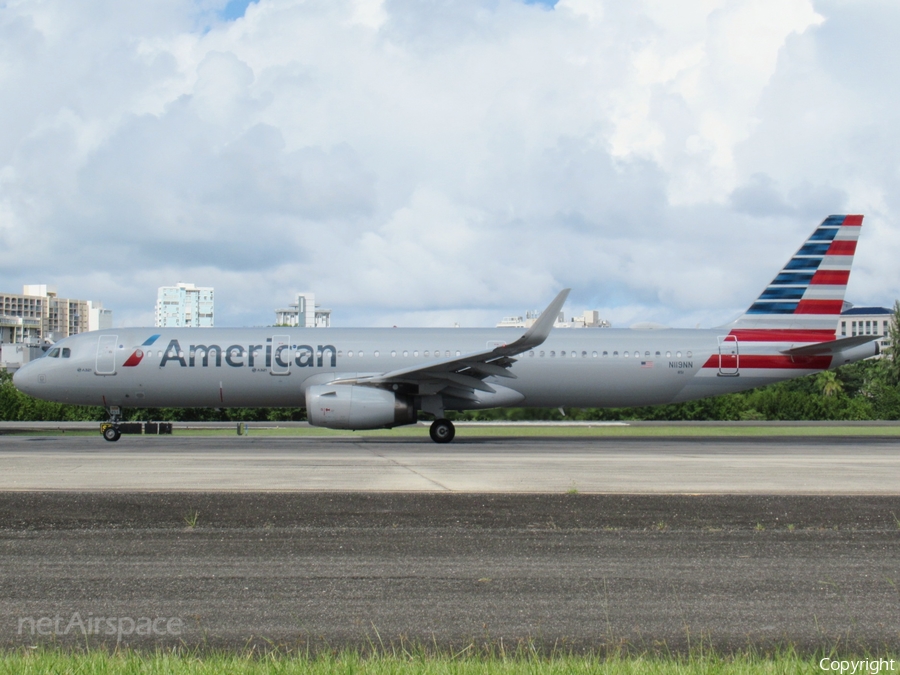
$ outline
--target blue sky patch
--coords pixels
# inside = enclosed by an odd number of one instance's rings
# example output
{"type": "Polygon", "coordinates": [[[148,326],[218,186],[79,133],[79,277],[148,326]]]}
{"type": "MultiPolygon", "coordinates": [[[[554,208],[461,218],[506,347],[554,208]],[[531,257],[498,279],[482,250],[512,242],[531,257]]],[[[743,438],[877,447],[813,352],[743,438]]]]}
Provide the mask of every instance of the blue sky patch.
{"type": "Polygon", "coordinates": [[[244,16],[247,8],[250,4],[259,1],[257,0],[230,0],[221,13],[222,18],[226,20],[231,21],[238,19],[244,16]]]}

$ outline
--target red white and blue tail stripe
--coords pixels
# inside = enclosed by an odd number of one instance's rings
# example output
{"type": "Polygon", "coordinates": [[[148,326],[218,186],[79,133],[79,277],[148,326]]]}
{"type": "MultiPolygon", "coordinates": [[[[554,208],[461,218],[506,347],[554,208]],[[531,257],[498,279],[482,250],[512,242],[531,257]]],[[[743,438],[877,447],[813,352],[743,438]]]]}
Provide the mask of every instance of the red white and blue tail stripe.
{"type": "Polygon", "coordinates": [[[834,339],[862,223],[863,215],[833,215],[825,219],[743,315],[731,327],[738,329],[751,329],[801,331],[806,339],[802,340],[795,338],[791,341],[813,342],[834,339]]]}
{"type": "Polygon", "coordinates": [[[781,379],[785,370],[812,372],[832,367],[835,352],[851,345],[836,343],[838,323],[863,218],[859,215],[833,215],[824,220],[742,316],[723,328],[719,340],[719,353],[712,355],[704,365],[705,373],[781,379]]]}

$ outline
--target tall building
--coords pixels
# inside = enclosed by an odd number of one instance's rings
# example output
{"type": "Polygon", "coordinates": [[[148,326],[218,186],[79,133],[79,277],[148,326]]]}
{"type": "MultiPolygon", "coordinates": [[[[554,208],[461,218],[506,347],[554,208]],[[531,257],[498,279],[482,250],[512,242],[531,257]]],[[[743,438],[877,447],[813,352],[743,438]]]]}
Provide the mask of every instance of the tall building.
{"type": "Polygon", "coordinates": [[[173,286],[159,287],[155,315],[155,326],[160,327],[214,327],[214,289],[210,287],[198,287],[191,283],[184,283],[180,282],[173,286]]]}
{"type": "Polygon", "coordinates": [[[289,305],[288,308],[276,309],[276,325],[296,327],[331,327],[331,310],[322,308],[315,304],[315,293],[306,292],[297,294],[297,303],[289,305]]]}
{"type": "Polygon", "coordinates": [[[88,325],[90,331],[110,329],[113,327],[112,310],[103,308],[102,302],[87,301],[89,316],[88,325]]]}
{"type": "Polygon", "coordinates": [[[68,336],[97,329],[104,326],[112,327],[112,310],[104,310],[100,302],[62,298],[58,297],[56,286],[42,285],[24,285],[22,294],[0,294],[0,342],[9,344],[16,343],[38,343],[46,340],[55,341],[68,336]],[[91,321],[92,312],[96,312],[98,325],[94,326],[91,321]]]}

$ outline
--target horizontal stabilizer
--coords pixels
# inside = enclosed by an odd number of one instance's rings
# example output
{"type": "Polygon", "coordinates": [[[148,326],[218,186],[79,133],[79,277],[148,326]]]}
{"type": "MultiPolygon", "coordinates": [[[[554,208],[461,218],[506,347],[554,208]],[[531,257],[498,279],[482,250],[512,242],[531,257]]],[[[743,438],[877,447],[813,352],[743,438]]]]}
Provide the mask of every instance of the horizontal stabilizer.
{"type": "Polygon", "coordinates": [[[829,341],[783,350],[780,353],[793,356],[803,356],[832,355],[857,346],[870,342],[881,337],[877,335],[865,335],[845,338],[829,341]]]}

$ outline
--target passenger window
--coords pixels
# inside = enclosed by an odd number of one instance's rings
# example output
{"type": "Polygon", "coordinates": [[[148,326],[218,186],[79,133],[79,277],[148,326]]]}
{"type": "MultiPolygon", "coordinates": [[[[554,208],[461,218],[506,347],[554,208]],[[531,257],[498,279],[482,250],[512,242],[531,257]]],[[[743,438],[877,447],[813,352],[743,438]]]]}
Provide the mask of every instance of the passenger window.
{"type": "Polygon", "coordinates": [[[378,358],[380,354],[379,350],[375,350],[374,353],[374,357],[378,358]]]}
{"type": "Polygon", "coordinates": [[[543,358],[545,356],[545,352],[540,350],[539,357],[543,358]]]}
{"type": "Polygon", "coordinates": [[[650,351],[645,351],[645,357],[649,357],[651,355],[650,351]]]}
{"type": "Polygon", "coordinates": [[[561,357],[566,357],[566,351],[561,351],[560,354],[561,357]]]}
{"type": "Polygon", "coordinates": [[[666,354],[666,358],[671,358],[671,351],[667,351],[666,354]]]}
{"type": "Polygon", "coordinates": [[[676,354],[676,358],[680,358],[682,357],[682,353],[679,351],[677,351],[676,354]]]}
{"type": "MultiPolygon", "coordinates": [[[[619,355],[618,352],[619,351],[613,351],[613,357],[617,357],[619,355]]],[[[626,355],[627,357],[627,352],[626,355]]]]}
{"type": "Polygon", "coordinates": [[[628,351],[624,351],[623,353],[623,357],[626,358],[627,358],[631,355],[630,354],[628,351]]]}
{"type": "Polygon", "coordinates": [[[553,358],[556,356],[556,352],[551,350],[550,353],[550,357],[553,358]]]}
{"type": "Polygon", "coordinates": [[[338,350],[337,355],[337,357],[341,357],[342,355],[342,350],[338,350]]]}
{"type": "MultiPolygon", "coordinates": [[[[573,351],[571,353],[572,358],[576,358],[577,356],[577,352],[573,351]]],[[[586,353],[585,354],[586,356],[586,353]]]]}
{"type": "Polygon", "coordinates": [[[364,352],[361,350],[360,350],[357,355],[359,358],[363,358],[364,356],[364,352]]]}
{"type": "MultiPolygon", "coordinates": [[[[586,358],[587,357],[587,353],[586,351],[582,351],[582,358],[586,358]]],[[[596,356],[596,353],[594,353],[594,356],[596,356]]]]}
{"type": "Polygon", "coordinates": [[[689,358],[693,357],[692,356],[692,351],[687,351],[686,356],[689,358]]]}
{"type": "Polygon", "coordinates": [[[461,354],[461,353],[458,349],[456,352],[456,356],[460,356],[461,354]]]}
{"type": "Polygon", "coordinates": [[[448,350],[446,350],[445,355],[445,357],[450,357],[450,351],[448,350]]]}
{"type": "Polygon", "coordinates": [[[662,354],[658,351],[656,351],[655,354],[656,357],[660,357],[661,355],[662,354]]]}
{"type": "Polygon", "coordinates": [[[392,350],[391,352],[391,356],[394,357],[396,357],[396,353],[397,354],[395,350],[392,350]]]}
{"type": "MultiPolygon", "coordinates": [[[[418,350],[414,350],[413,354],[415,358],[419,356],[419,354],[418,350]]],[[[405,357],[407,355],[405,351],[404,354],[405,357]]]]}
{"type": "Polygon", "coordinates": [[[352,357],[353,355],[353,351],[348,350],[347,355],[348,357],[352,357]]]}
{"type": "Polygon", "coordinates": [[[528,352],[528,356],[530,357],[534,357],[535,356],[535,352],[532,350],[528,352]]]}

